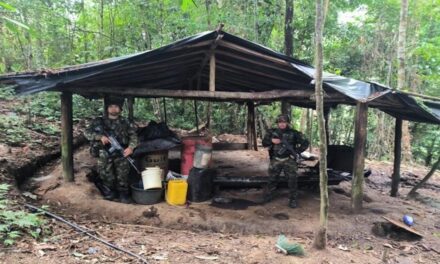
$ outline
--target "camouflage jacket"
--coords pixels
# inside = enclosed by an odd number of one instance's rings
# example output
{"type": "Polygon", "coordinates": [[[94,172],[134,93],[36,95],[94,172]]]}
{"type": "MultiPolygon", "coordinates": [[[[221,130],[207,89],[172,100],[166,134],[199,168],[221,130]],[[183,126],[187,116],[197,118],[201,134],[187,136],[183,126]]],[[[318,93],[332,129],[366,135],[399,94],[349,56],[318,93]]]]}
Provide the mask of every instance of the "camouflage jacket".
{"type": "Polygon", "coordinates": [[[263,139],[262,143],[264,147],[269,147],[269,154],[271,159],[275,157],[278,158],[285,158],[291,155],[296,156],[291,153],[281,144],[273,144],[272,141],[273,138],[285,139],[293,148],[298,154],[299,154],[307,149],[309,145],[309,143],[302,133],[292,129],[289,127],[283,130],[278,128],[270,129],[263,139]]]}
{"type": "Polygon", "coordinates": [[[131,122],[127,119],[121,116],[116,119],[111,119],[104,117],[99,117],[93,120],[86,130],[84,134],[87,139],[92,143],[98,143],[101,147],[100,140],[103,135],[104,135],[104,131],[111,135],[115,137],[118,141],[124,148],[129,147],[133,149],[137,146],[138,140],[136,132],[136,128],[135,124],[131,122]]]}

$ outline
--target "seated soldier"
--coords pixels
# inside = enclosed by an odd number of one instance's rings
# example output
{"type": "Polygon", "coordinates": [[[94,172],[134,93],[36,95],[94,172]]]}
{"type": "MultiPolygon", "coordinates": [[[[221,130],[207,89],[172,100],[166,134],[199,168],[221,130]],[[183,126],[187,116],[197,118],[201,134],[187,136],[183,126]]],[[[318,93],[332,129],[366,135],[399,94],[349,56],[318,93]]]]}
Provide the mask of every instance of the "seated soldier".
{"type": "Polygon", "coordinates": [[[85,132],[85,136],[92,144],[91,151],[92,155],[98,158],[98,167],[99,179],[103,185],[100,189],[103,194],[105,199],[112,200],[118,198],[121,203],[130,203],[128,180],[130,170],[130,166],[128,162],[124,157],[131,155],[138,142],[135,124],[130,121],[121,115],[124,99],[110,97],[108,101],[107,112],[107,116],[95,118],[85,132]],[[107,135],[113,136],[124,149],[123,156],[119,153],[113,153],[111,154],[107,151],[109,147],[110,141],[107,135]]]}

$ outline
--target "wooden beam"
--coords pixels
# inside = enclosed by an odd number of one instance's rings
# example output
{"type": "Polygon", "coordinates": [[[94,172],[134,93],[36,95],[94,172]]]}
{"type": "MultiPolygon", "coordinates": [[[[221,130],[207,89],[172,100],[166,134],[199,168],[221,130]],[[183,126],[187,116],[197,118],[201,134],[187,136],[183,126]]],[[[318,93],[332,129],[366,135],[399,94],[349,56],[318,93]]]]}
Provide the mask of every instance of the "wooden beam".
{"type": "Polygon", "coordinates": [[[266,60],[268,60],[278,64],[287,66],[291,67],[290,63],[284,60],[280,59],[267,55],[263,54],[241,46],[231,43],[223,41],[219,43],[219,47],[220,46],[228,48],[239,51],[240,52],[262,58],[266,60]]]}
{"type": "MultiPolygon", "coordinates": [[[[202,99],[218,101],[241,101],[245,100],[252,101],[267,100],[293,99],[305,99],[310,100],[310,96],[312,96],[314,92],[313,90],[274,90],[263,92],[233,92],[215,91],[213,92],[209,91],[187,90],[171,90],[159,89],[137,88],[115,87],[93,87],[93,93],[102,94],[114,94],[123,96],[146,97],[164,97],[175,98],[198,99],[202,99]]],[[[63,91],[67,91],[75,93],[81,93],[81,90],[74,88],[64,88],[63,91]]]]}
{"type": "Polygon", "coordinates": [[[220,33],[222,26],[220,26],[217,30],[217,34],[218,34],[216,38],[212,43],[209,49],[206,53],[206,55],[202,61],[201,63],[198,72],[191,78],[198,78],[198,79],[200,83],[200,79],[201,73],[203,70],[203,69],[208,61],[214,53],[217,46],[224,35],[220,33]]]}
{"type": "Polygon", "coordinates": [[[351,200],[351,207],[354,212],[359,212],[362,208],[363,195],[364,173],[365,152],[367,132],[367,126],[368,108],[367,104],[358,102],[356,107],[355,126],[354,150],[353,173],[352,187],[351,200]]]}
{"type": "Polygon", "coordinates": [[[402,128],[402,119],[396,118],[395,125],[395,130],[394,151],[394,162],[392,180],[391,187],[391,191],[390,195],[393,197],[397,197],[400,180],[400,176],[401,154],[401,150],[402,128]]]}
{"type": "Polygon", "coordinates": [[[61,155],[63,175],[65,181],[72,182],[74,181],[73,160],[73,136],[72,127],[73,129],[72,120],[72,93],[68,92],[62,92],[61,95],[61,155]]]}

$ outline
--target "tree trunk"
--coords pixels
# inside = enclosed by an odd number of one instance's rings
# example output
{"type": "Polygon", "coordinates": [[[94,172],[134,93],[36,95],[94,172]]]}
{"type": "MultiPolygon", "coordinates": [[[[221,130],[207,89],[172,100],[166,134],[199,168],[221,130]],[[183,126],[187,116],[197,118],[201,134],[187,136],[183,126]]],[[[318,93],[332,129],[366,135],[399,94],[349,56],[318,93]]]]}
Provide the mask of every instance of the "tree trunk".
{"type": "Polygon", "coordinates": [[[316,105],[319,134],[319,140],[320,156],[319,160],[320,164],[320,225],[315,235],[314,244],[315,248],[320,249],[325,249],[327,241],[328,210],[329,205],[327,184],[328,180],[327,169],[327,143],[325,127],[323,93],[322,83],[323,67],[323,51],[322,42],[324,15],[323,4],[323,0],[316,0],[316,10],[315,33],[315,62],[316,66],[315,79],[315,83],[316,105]]]}
{"type": "Polygon", "coordinates": [[[439,167],[440,165],[440,156],[439,156],[436,162],[431,169],[427,175],[417,184],[411,190],[408,194],[407,197],[414,197],[416,194],[417,190],[425,184],[431,177],[439,167]]]}
{"type": "MultiPolygon", "coordinates": [[[[285,53],[288,56],[293,56],[293,13],[294,11],[293,0],[287,0],[285,1],[286,5],[285,16],[284,39],[285,53]]],[[[282,114],[289,116],[290,119],[291,117],[291,104],[284,100],[281,103],[281,110],[282,114]]]]}
{"type": "MultiPolygon", "coordinates": [[[[408,0],[401,0],[400,22],[399,25],[398,46],[397,48],[398,70],[397,89],[400,91],[404,90],[406,85],[406,73],[405,69],[406,53],[406,33],[407,29],[408,9],[408,0]]],[[[403,151],[403,158],[404,162],[409,162],[412,160],[411,149],[411,137],[409,129],[409,122],[405,120],[402,124],[402,129],[403,151]]]]}

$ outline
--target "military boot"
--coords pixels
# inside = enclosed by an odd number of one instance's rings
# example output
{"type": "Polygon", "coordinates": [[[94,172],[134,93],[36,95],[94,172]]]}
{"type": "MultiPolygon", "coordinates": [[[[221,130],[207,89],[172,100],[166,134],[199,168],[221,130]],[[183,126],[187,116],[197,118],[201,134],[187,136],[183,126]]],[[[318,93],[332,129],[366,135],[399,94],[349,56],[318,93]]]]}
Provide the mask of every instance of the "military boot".
{"type": "Polygon", "coordinates": [[[131,203],[131,199],[128,191],[120,191],[119,194],[119,201],[122,203],[129,204],[131,203]]]}
{"type": "Polygon", "coordinates": [[[298,204],[297,205],[297,200],[295,199],[289,199],[288,207],[289,206],[291,208],[297,208],[298,204]]]}
{"type": "Polygon", "coordinates": [[[97,187],[103,196],[104,199],[108,200],[112,200],[116,198],[116,193],[109,187],[101,182],[97,182],[95,183],[97,187]]]}

